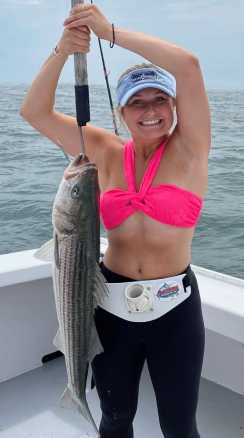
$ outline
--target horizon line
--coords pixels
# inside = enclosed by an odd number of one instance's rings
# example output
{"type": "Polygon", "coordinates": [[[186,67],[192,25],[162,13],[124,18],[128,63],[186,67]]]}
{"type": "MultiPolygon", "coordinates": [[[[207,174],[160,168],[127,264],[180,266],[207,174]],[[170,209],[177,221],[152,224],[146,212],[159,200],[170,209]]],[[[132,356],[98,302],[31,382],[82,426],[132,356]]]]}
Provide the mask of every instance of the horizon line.
{"type": "MultiPolygon", "coordinates": [[[[234,87],[235,86],[226,85],[225,87],[221,86],[220,87],[216,86],[206,87],[206,92],[211,91],[209,92],[216,91],[244,91],[244,88],[240,88],[238,85],[234,87]]],[[[4,81],[0,81],[0,86],[24,86],[29,87],[33,81],[29,82],[22,82],[4,81]]],[[[72,86],[76,85],[72,82],[62,81],[57,84],[57,89],[59,85],[67,86],[72,86]]],[[[106,88],[106,84],[98,83],[88,83],[89,87],[96,86],[94,87],[98,86],[106,88]]],[[[116,88],[116,84],[110,84],[111,87],[116,88]]]]}

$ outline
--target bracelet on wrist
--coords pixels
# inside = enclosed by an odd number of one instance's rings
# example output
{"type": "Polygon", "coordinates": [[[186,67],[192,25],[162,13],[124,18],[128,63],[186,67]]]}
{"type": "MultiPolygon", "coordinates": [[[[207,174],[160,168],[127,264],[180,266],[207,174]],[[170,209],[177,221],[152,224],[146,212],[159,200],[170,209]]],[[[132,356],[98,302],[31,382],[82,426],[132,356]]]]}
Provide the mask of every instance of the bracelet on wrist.
{"type": "Polygon", "coordinates": [[[115,34],[114,25],[112,22],[112,43],[110,40],[110,48],[113,48],[115,43],[115,34]]]}
{"type": "Polygon", "coordinates": [[[58,54],[59,54],[59,49],[57,44],[53,49],[51,54],[55,56],[58,54]]]}
{"type": "Polygon", "coordinates": [[[52,56],[62,55],[66,57],[68,57],[68,55],[65,55],[67,54],[61,52],[57,44],[53,49],[51,53],[52,56]]]}

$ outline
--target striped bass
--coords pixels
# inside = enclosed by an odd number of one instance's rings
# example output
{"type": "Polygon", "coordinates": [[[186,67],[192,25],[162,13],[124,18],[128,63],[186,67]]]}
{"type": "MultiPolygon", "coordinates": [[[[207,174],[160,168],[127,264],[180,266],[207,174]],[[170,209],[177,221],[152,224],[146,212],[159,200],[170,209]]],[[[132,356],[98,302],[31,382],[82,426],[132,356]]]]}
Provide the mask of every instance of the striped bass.
{"type": "Polygon", "coordinates": [[[81,413],[94,427],[98,434],[98,431],[88,406],[86,398],[86,384],[89,364],[95,356],[103,351],[94,322],[94,310],[108,293],[105,283],[105,279],[102,274],[99,267],[100,247],[100,228],[98,198],[99,194],[97,170],[95,164],[91,163],[84,154],[79,154],[70,163],[66,169],[54,200],[52,215],[52,220],[54,235],[54,248],[53,281],[55,298],[59,329],[54,341],[55,345],[64,353],[68,380],[66,389],[61,399],[63,406],[75,404],[81,413]]]}

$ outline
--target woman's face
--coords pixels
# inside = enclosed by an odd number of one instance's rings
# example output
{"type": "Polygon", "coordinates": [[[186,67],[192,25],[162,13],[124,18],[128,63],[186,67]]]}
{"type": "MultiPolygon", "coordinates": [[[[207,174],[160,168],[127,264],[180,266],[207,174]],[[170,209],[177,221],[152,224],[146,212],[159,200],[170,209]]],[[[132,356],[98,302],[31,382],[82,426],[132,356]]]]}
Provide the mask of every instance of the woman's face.
{"type": "Polygon", "coordinates": [[[174,105],[174,99],[169,96],[161,90],[153,88],[148,88],[143,90],[142,90],[132,96],[127,103],[121,110],[121,114],[129,130],[134,138],[139,137],[147,138],[152,140],[163,136],[164,135],[168,134],[174,119],[173,113],[174,105]]]}

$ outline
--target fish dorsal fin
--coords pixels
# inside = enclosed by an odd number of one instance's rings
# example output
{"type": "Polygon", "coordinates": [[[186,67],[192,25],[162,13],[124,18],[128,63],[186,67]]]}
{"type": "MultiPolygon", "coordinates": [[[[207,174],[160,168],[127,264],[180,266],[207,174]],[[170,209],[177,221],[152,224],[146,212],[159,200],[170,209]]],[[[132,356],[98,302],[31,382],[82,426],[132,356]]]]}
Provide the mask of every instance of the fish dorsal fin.
{"type": "Polygon", "coordinates": [[[102,273],[98,263],[96,263],[95,282],[95,288],[93,293],[95,304],[94,302],[94,307],[97,307],[97,305],[102,304],[103,300],[109,295],[109,290],[106,284],[106,280],[103,274],[102,273]]]}
{"type": "Polygon", "coordinates": [[[87,359],[89,363],[91,363],[96,355],[101,353],[105,351],[104,350],[99,337],[95,324],[95,322],[93,322],[91,330],[90,338],[89,343],[88,355],[87,359]]]}

